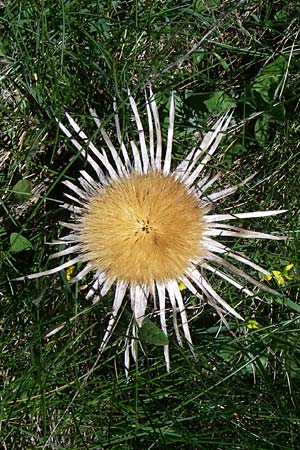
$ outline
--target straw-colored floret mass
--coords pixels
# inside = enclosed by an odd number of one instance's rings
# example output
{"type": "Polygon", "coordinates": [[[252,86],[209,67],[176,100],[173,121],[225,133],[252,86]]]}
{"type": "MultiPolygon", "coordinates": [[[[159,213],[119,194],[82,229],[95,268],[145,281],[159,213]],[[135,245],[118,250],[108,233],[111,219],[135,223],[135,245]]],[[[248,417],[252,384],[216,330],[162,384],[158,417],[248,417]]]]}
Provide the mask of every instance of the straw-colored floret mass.
{"type": "MultiPolygon", "coordinates": [[[[221,141],[230,126],[232,113],[228,112],[217,119],[196,145],[179,164],[173,164],[172,154],[175,108],[173,94],[170,101],[169,126],[165,144],[162,136],[158,110],[151,87],[146,96],[146,132],[134,98],[129,93],[129,101],[137,131],[136,141],[127,138],[126,130],[121,131],[119,118],[115,108],[115,119],[117,146],[113,143],[94,110],[89,110],[101,134],[103,147],[97,148],[71,116],[65,113],[69,126],[58,120],[59,127],[88,163],[89,169],[81,171],[77,184],[65,180],[67,202],[61,205],[70,212],[70,221],[60,224],[70,231],[54,242],[66,247],[51,256],[54,258],[65,258],[64,262],[51,269],[19,278],[19,280],[31,279],[65,270],[79,263],[80,271],[72,278],[71,283],[83,281],[90,283],[86,297],[95,303],[111,291],[115,293],[111,313],[100,347],[101,353],[106,348],[124,304],[129,301],[133,316],[125,337],[125,366],[128,371],[131,356],[136,359],[136,342],[145,316],[156,312],[159,316],[162,331],[168,336],[167,310],[171,307],[173,326],[178,343],[183,346],[184,339],[192,347],[186,306],[187,292],[199,301],[200,307],[205,302],[216,310],[225,325],[227,313],[243,321],[240,314],[217,293],[210,280],[210,273],[235,287],[240,293],[258,299],[257,288],[276,293],[242,267],[270,278],[272,274],[246,256],[228,247],[228,238],[281,240],[285,237],[247,230],[231,223],[240,220],[279,215],[283,210],[243,212],[230,211],[215,213],[215,205],[238,190],[240,186],[247,184],[251,177],[234,186],[221,185],[223,175],[221,171],[210,172],[207,168],[221,141]],[[180,288],[183,284],[186,288],[184,295],[180,288]]],[[[169,346],[164,345],[164,354],[168,370],[170,365],[169,346]]]]}
{"type": "Polygon", "coordinates": [[[189,192],[184,184],[171,175],[165,175],[154,171],[147,174],[133,174],[129,177],[123,177],[98,192],[90,201],[81,219],[81,228],[80,239],[94,269],[102,268],[109,278],[134,284],[144,284],[150,288],[155,281],[162,283],[178,278],[190,266],[191,260],[198,264],[205,253],[202,243],[204,227],[203,217],[204,211],[198,198],[193,192],[189,192]]]}

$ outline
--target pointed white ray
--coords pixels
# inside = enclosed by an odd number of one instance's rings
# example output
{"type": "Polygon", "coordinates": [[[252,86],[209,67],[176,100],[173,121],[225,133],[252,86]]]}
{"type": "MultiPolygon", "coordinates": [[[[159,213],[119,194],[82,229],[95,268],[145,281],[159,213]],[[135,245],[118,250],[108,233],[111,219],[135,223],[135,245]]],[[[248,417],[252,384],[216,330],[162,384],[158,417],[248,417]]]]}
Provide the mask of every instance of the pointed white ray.
{"type": "Polygon", "coordinates": [[[105,130],[106,129],[101,128],[101,133],[111,153],[113,159],[117,168],[117,169],[119,176],[123,175],[128,174],[128,170],[125,167],[115,148],[105,130]]]}
{"type": "Polygon", "coordinates": [[[250,290],[246,288],[241,284],[236,281],[235,279],[221,271],[210,265],[206,263],[202,263],[201,267],[217,275],[218,276],[231,284],[242,292],[246,294],[248,296],[253,297],[259,300],[261,299],[257,296],[250,290]]]}
{"type": "Polygon", "coordinates": [[[202,301],[203,301],[203,296],[202,292],[201,295],[199,292],[193,285],[190,281],[185,275],[182,275],[177,279],[182,282],[191,293],[202,301]]]}
{"type": "Polygon", "coordinates": [[[200,145],[200,149],[207,150],[215,139],[219,142],[220,134],[222,135],[223,132],[227,129],[233,114],[233,111],[228,110],[227,112],[222,115],[214,125],[211,132],[210,130],[204,137],[200,145]]]}
{"type": "Polygon", "coordinates": [[[150,93],[149,101],[154,121],[156,133],[156,145],[155,164],[155,168],[159,171],[161,171],[162,157],[162,140],[160,123],[157,105],[156,104],[154,95],[150,85],[149,89],[150,93]]]}
{"type": "Polygon", "coordinates": [[[105,150],[101,147],[102,154],[101,155],[101,161],[104,166],[108,172],[111,179],[114,180],[118,180],[119,177],[118,174],[113,167],[109,161],[105,150]]]}
{"type": "Polygon", "coordinates": [[[165,286],[160,283],[156,283],[157,293],[158,291],[159,309],[160,319],[161,327],[162,331],[167,335],[166,317],[165,296],[166,298],[165,291],[165,286]]]}
{"type": "Polygon", "coordinates": [[[221,178],[222,174],[220,171],[213,176],[209,177],[210,176],[206,176],[199,180],[196,185],[197,190],[199,189],[201,192],[201,197],[204,192],[212,186],[215,182],[221,178]]]}
{"type": "Polygon", "coordinates": [[[127,172],[124,165],[115,148],[105,129],[101,125],[100,119],[99,118],[96,112],[93,108],[89,107],[89,110],[96,124],[96,125],[100,130],[102,136],[106,144],[110,151],[112,157],[116,165],[116,166],[119,176],[121,176],[127,172]]]}
{"type": "MultiPolygon", "coordinates": [[[[230,328],[225,318],[221,309],[218,305],[216,301],[212,299],[212,296],[208,297],[209,294],[207,292],[206,296],[207,296],[206,300],[209,305],[212,306],[220,317],[222,321],[228,329],[230,328]]],[[[197,297],[198,297],[202,302],[204,297],[202,292],[201,296],[195,287],[194,287],[188,278],[184,277],[180,277],[180,281],[182,281],[190,292],[197,297]]]]}
{"type": "Polygon", "coordinates": [[[142,164],[140,157],[140,155],[137,147],[134,141],[130,141],[131,146],[134,159],[134,169],[138,174],[142,174],[143,173],[142,164]]]}
{"type": "Polygon", "coordinates": [[[97,298],[99,298],[99,294],[97,292],[101,285],[105,282],[106,278],[107,278],[105,273],[100,271],[97,271],[94,277],[94,282],[90,288],[86,295],[86,299],[88,300],[89,299],[96,294],[97,296],[97,298]]]}
{"type": "Polygon", "coordinates": [[[54,335],[58,332],[65,327],[68,322],[66,321],[62,323],[54,329],[52,330],[44,336],[44,339],[47,339],[54,335]]]}
{"type": "Polygon", "coordinates": [[[58,122],[60,128],[77,150],[79,150],[82,156],[86,159],[97,175],[99,180],[102,184],[106,184],[106,178],[101,168],[100,167],[87,152],[87,151],[76,139],[72,137],[72,133],[57,119],[56,118],[57,124],[58,122]]]}
{"type": "Polygon", "coordinates": [[[134,314],[135,319],[139,327],[141,327],[145,315],[145,311],[147,306],[148,291],[146,287],[145,286],[135,285],[131,285],[130,288],[131,307],[134,314]]]}
{"type": "Polygon", "coordinates": [[[99,184],[84,170],[80,170],[80,173],[82,176],[87,182],[90,185],[91,189],[96,190],[99,186],[99,184]]]}
{"type": "Polygon", "coordinates": [[[200,191],[204,191],[203,187],[207,184],[205,183],[210,183],[213,178],[215,178],[214,183],[217,179],[217,175],[221,174],[219,173],[217,173],[214,177],[210,176],[207,175],[202,177],[195,185],[195,188],[200,191]]]}
{"type": "MultiPolygon", "coordinates": [[[[273,294],[278,296],[282,295],[281,294],[265,285],[249,275],[242,270],[237,267],[233,264],[221,257],[213,253],[208,253],[206,254],[205,259],[214,263],[216,263],[220,266],[226,267],[228,269],[234,274],[248,281],[255,286],[256,286],[262,290],[273,294]]],[[[263,273],[270,274],[265,269],[261,268],[263,273]]]]}
{"type": "Polygon", "coordinates": [[[131,322],[127,328],[125,335],[125,345],[124,356],[124,360],[125,376],[127,380],[129,376],[130,364],[130,341],[129,337],[130,331],[132,325],[131,322]]]}
{"type": "Polygon", "coordinates": [[[85,178],[81,176],[81,177],[78,178],[78,181],[81,186],[87,194],[88,196],[89,197],[96,192],[96,188],[95,187],[90,185],[91,184],[87,182],[85,178]]]}
{"type": "Polygon", "coordinates": [[[164,345],[164,356],[166,367],[167,372],[170,372],[170,362],[169,349],[169,345],[164,345]]]}
{"type": "Polygon", "coordinates": [[[84,191],[77,186],[73,183],[68,180],[64,180],[62,183],[70,189],[75,193],[81,198],[85,200],[89,197],[88,193],[85,191],[84,191]]]}
{"type": "MultiPolygon", "coordinates": [[[[165,285],[164,285],[160,283],[156,283],[157,293],[158,291],[159,307],[159,311],[161,328],[163,332],[167,337],[168,335],[166,321],[166,298],[165,285]]],[[[169,372],[170,368],[169,345],[168,344],[164,346],[164,354],[166,366],[167,371],[169,372]]]]}
{"type": "Polygon", "coordinates": [[[184,180],[187,185],[191,186],[199,176],[202,171],[206,166],[211,159],[224,135],[224,133],[228,127],[232,116],[232,112],[226,118],[226,113],[223,117],[227,119],[223,125],[218,129],[213,132],[211,136],[206,135],[203,140],[201,146],[207,149],[206,154],[203,159],[199,162],[198,166],[191,172],[191,167],[195,164],[195,160],[187,170],[188,177],[184,180]]]}
{"type": "Polygon", "coordinates": [[[145,138],[144,131],[142,124],[135,101],[131,95],[129,89],[128,91],[130,104],[133,112],[139,136],[140,148],[142,157],[143,165],[143,171],[145,174],[148,173],[149,165],[148,151],[147,150],[145,138]]]}
{"type": "Polygon", "coordinates": [[[81,244],[76,244],[76,245],[69,247],[65,248],[65,249],[54,253],[49,256],[49,260],[55,259],[56,258],[74,253],[78,253],[82,248],[81,244]]]}
{"type": "Polygon", "coordinates": [[[149,152],[150,158],[151,168],[154,168],[155,166],[154,144],[154,134],[152,117],[151,110],[149,104],[149,100],[147,96],[146,90],[145,89],[146,108],[148,120],[149,141],[149,152]]]}
{"type": "Polygon", "coordinates": [[[134,361],[135,364],[137,360],[137,351],[138,333],[138,327],[135,322],[133,322],[132,327],[132,337],[130,341],[130,348],[132,357],[134,361]]]}
{"type": "Polygon", "coordinates": [[[82,206],[85,206],[85,202],[80,199],[79,197],[75,197],[68,193],[64,192],[64,196],[71,200],[73,202],[75,202],[82,206]]]}
{"type": "Polygon", "coordinates": [[[95,162],[93,158],[88,154],[87,153],[85,149],[83,149],[82,152],[83,157],[85,157],[90,165],[92,167],[96,174],[101,185],[106,185],[107,183],[107,178],[104,173],[102,169],[100,168],[99,164],[95,162]]]}
{"type": "Polygon", "coordinates": [[[211,242],[210,248],[214,253],[218,253],[224,255],[226,255],[226,257],[230,257],[246,265],[247,265],[257,271],[262,273],[266,275],[270,275],[270,273],[263,268],[246,257],[242,254],[234,251],[220,242],[213,240],[209,238],[205,238],[206,243],[211,242]]]}
{"type": "Polygon", "coordinates": [[[264,274],[265,275],[270,275],[270,273],[264,269],[259,265],[255,263],[241,254],[237,252],[230,250],[230,248],[226,247],[227,251],[226,255],[246,265],[247,265],[255,270],[264,274]]]}
{"type": "Polygon", "coordinates": [[[115,279],[109,278],[106,277],[106,278],[103,285],[102,286],[100,293],[103,298],[111,288],[113,284],[115,281],[115,279]]]}
{"type": "Polygon", "coordinates": [[[59,237],[57,240],[54,240],[50,242],[45,242],[46,244],[51,246],[52,245],[71,244],[72,244],[73,246],[74,242],[78,242],[78,236],[75,234],[70,234],[68,235],[59,237]]]}
{"type": "Polygon", "coordinates": [[[88,138],[87,136],[70,115],[66,112],[65,114],[70,124],[74,130],[92,152],[104,166],[112,179],[117,179],[118,177],[117,173],[108,160],[105,151],[103,151],[102,155],[100,152],[95,146],[88,138]]]}
{"type": "Polygon", "coordinates": [[[180,181],[184,181],[188,174],[187,171],[189,164],[191,164],[194,157],[196,154],[198,157],[198,159],[202,157],[206,151],[202,149],[200,150],[199,151],[199,146],[197,143],[192,149],[187,156],[181,163],[177,165],[174,171],[175,178],[176,176],[182,180],[180,181]]]}
{"type": "Polygon", "coordinates": [[[83,255],[81,255],[62,264],[52,269],[50,269],[46,271],[36,273],[27,275],[20,277],[14,279],[13,281],[22,281],[35,279],[40,277],[45,276],[51,275],[67,268],[79,262],[84,262],[82,256],[83,255]]]}
{"type": "Polygon", "coordinates": [[[240,320],[244,320],[241,315],[236,312],[226,301],[221,298],[204,277],[197,269],[193,268],[189,269],[187,269],[187,276],[201,289],[204,294],[211,297],[217,302],[228,312],[233,316],[239,319],[240,320]]]}
{"type": "Polygon", "coordinates": [[[221,133],[225,131],[229,124],[232,115],[227,112],[218,119],[213,126],[211,131],[207,132],[204,136],[202,142],[191,150],[191,151],[183,161],[176,167],[175,173],[179,175],[184,181],[190,175],[192,170],[202,156],[206,153],[208,153],[199,164],[200,168],[194,169],[199,171],[197,177],[207,162],[208,163],[216,149],[219,143],[223,136],[221,133]],[[215,141],[214,145],[211,144],[215,141]]]}
{"type": "Polygon", "coordinates": [[[154,282],[152,282],[151,286],[149,288],[149,292],[152,297],[153,303],[153,309],[154,311],[158,309],[157,300],[156,286],[154,282]]]}
{"type": "Polygon", "coordinates": [[[72,133],[67,129],[63,123],[56,118],[56,120],[60,128],[77,150],[82,151],[82,146],[76,139],[72,137],[72,133]]]}
{"type": "Polygon", "coordinates": [[[60,226],[76,231],[80,231],[82,229],[82,225],[80,223],[70,222],[65,222],[59,221],[60,226]]]}
{"type": "Polygon", "coordinates": [[[89,107],[88,108],[91,115],[97,127],[97,128],[101,129],[102,128],[101,123],[99,117],[94,109],[89,105],[89,107]]]}
{"type": "Polygon", "coordinates": [[[128,285],[128,283],[118,281],[116,285],[115,295],[110,318],[104,335],[101,343],[99,351],[102,352],[105,348],[111,336],[117,320],[120,308],[123,302],[123,300],[125,296],[128,285]]]}
{"type": "Polygon", "coordinates": [[[241,238],[254,239],[260,239],[281,240],[285,240],[288,238],[285,236],[278,236],[266,233],[258,232],[253,231],[237,227],[226,226],[225,224],[214,223],[209,225],[208,229],[203,232],[203,236],[221,236],[219,237],[225,236],[241,238]]]}
{"type": "Polygon", "coordinates": [[[201,289],[201,293],[197,290],[191,282],[189,278],[186,277],[188,276],[183,275],[178,278],[186,287],[191,293],[201,301],[201,305],[199,306],[202,306],[204,302],[204,296],[202,291],[201,289]]]}
{"type": "Polygon", "coordinates": [[[178,344],[182,347],[183,345],[178,326],[177,315],[177,303],[176,301],[174,292],[172,288],[171,289],[168,283],[166,286],[166,287],[169,297],[170,302],[172,307],[173,317],[173,325],[178,344]]]}
{"type": "Polygon", "coordinates": [[[204,200],[211,202],[216,202],[222,199],[235,193],[238,189],[238,185],[234,185],[236,186],[231,186],[221,190],[217,192],[215,192],[204,197],[204,200]]]}
{"type": "Polygon", "coordinates": [[[184,335],[189,345],[192,346],[192,341],[189,329],[188,321],[184,304],[181,292],[178,285],[177,280],[170,280],[168,283],[168,291],[172,290],[176,300],[181,318],[182,327],[183,329],[184,335]]]}
{"type": "Polygon", "coordinates": [[[117,138],[121,149],[126,169],[130,169],[131,167],[131,162],[125,145],[122,138],[121,130],[118,113],[117,112],[117,108],[116,101],[114,98],[113,104],[113,108],[115,115],[115,125],[117,134],[117,138]]]}
{"type": "Polygon", "coordinates": [[[71,285],[76,283],[77,282],[82,280],[91,270],[92,266],[91,264],[87,264],[83,269],[70,280],[69,279],[69,284],[71,285]]]}
{"type": "Polygon", "coordinates": [[[229,186],[221,190],[208,195],[204,199],[210,202],[216,202],[234,193],[241,187],[248,183],[256,174],[255,172],[254,174],[253,174],[242,181],[232,186],[229,186]]]}
{"type": "Polygon", "coordinates": [[[264,217],[271,216],[281,214],[287,212],[287,210],[271,210],[269,211],[260,211],[250,212],[231,214],[214,214],[206,216],[205,217],[205,221],[209,223],[223,221],[241,219],[251,218],[264,217]]]}
{"type": "Polygon", "coordinates": [[[167,175],[170,173],[171,166],[172,150],[173,139],[174,127],[174,119],[175,111],[174,98],[174,94],[173,91],[171,97],[170,102],[169,123],[168,131],[167,144],[165,157],[163,171],[164,174],[167,175]]]}
{"type": "Polygon", "coordinates": [[[72,204],[67,203],[63,203],[63,204],[59,206],[64,209],[69,211],[73,216],[76,215],[78,215],[82,213],[82,207],[79,207],[72,204]]]}

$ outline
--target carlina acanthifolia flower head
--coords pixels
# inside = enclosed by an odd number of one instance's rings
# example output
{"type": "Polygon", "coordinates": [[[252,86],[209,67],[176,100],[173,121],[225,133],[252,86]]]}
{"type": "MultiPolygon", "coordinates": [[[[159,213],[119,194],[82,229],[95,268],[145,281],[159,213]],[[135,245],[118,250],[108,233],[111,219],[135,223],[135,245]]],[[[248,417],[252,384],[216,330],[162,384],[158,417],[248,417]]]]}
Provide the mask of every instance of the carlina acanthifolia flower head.
{"type": "MultiPolygon", "coordinates": [[[[174,99],[172,94],[170,103],[169,124],[166,145],[162,144],[162,137],[157,105],[150,86],[146,101],[146,109],[149,132],[145,133],[135,101],[129,92],[129,100],[137,129],[138,142],[131,140],[127,143],[123,142],[119,119],[115,108],[115,117],[118,148],[114,146],[108,134],[102,126],[94,110],[90,110],[107,149],[98,150],[69,114],[65,114],[70,128],[58,120],[59,126],[75,147],[86,158],[94,176],[83,170],[78,180],[80,187],[69,181],[63,182],[70,192],[65,194],[69,201],[62,206],[71,212],[71,222],[61,224],[71,231],[53,243],[67,245],[65,249],[54,254],[52,258],[68,257],[66,261],[53,269],[19,278],[23,280],[53,274],[81,262],[85,267],[71,279],[72,283],[82,280],[90,272],[94,276],[86,296],[96,301],[105,296],[110,290],[114,290],[114,298],[111,315],[99,350],[104,350],[111,336],[122,306],[129,296],[133,316],[132,327],[132,340],[137,337],[148,309],[156,306],[160,319],[161,329],[167,335],[166,305],[170,305],[173,311],[173,323],[178,342],[183,345],[177,317],[179,313],[183,336],[191,347],[192,343],[181,285],[202,302],[204,300],[215,309],[226,324],[225,312],[244,320],[215,290],[208,279],[210,271],[249,296],[256,296],[245,284],[246,281],[261,289],[275,293],[272,289],[253,278],[236,265],[241,263],[265,275],[271,274],[239,252],[235,252],[220,240],[224,237],[280,240],[285,237],[250,231],[231,224],[239,219],[273,216],[285,211],[279,210],[216,214],[211,212],[215,203],[234,193],[246,180],[238,185],[214,189],[222,173],[209,177],[206,169],[230,123],[232,113],[228,112],[220,117],[181,163],[172,168],[172,148],[174,124],[174,99]]],[[[129,367],[130,353],[136,359],[136,347],[126,337],[125,356],[125,368],[129,367]]],[[[169,347],[164,345],[165,364],[169,370],[169,347]]]]}

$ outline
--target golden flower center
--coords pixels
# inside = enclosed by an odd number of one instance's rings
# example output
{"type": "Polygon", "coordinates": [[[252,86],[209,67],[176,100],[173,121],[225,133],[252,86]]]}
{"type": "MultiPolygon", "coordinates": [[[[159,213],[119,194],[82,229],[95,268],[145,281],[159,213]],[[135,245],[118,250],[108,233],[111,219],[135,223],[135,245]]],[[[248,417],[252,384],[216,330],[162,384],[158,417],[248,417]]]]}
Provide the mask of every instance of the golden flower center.
{"type": "Polygon", "coordinates": [[[91,199],[81,219],[82,226],[81,241],[94,268],[104,270],[109,278],[150,286],[154,282],[164,282],[182,275],[190,264],[191,260],[198,260],[203,256],[204,250],[201,244],[204,227],[203,210],[199,204],[199,199],[187,190],[186,186],[171,175],[166,176],[157,172],[151,172],[145,175],[141,175],[134,173],[128,177],[124,177],[104,188],[91,199]]]}

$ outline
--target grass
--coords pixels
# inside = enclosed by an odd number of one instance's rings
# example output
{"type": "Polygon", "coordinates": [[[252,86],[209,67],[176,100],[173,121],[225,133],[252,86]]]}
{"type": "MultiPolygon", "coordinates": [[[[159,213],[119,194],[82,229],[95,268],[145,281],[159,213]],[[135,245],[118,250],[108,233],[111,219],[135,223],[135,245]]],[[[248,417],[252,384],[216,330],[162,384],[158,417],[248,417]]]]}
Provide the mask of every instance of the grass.
{"type": "MultiPolygon", "coordinates": [[[[299,445],[299,390],[300,386],[299,299],[299,101],[300,97],[299,62],[299,7],[296,2],[272,1],[235,2],[218,0],[162,2],[65,0],[56,2],[10,0],[0,5],[0,56],[1,120],[0,179],[1,201],[0,232],[0,285],[1,369],[0,440],[3,449],[201,449],[297,449],[299,445]],[[46,268],[51,250],[45,245],[59,234],[58,222],[65,215],[58,206],[62,196],[61,181],[66,177],[74,180],[83,163],[59,131],[54,118],[67,110],[94,134],[89,118],[87,102],[95,108],[108,129],[112,122],[112,101],[116,96],[124,126],[129,123],[125,106],[128,86],[143,105],[142,89],[150,80],[153,85],[166,127],[168,98],[172,89],[176,95],[176,158],[181,159],[210,116],[235,105],[236,131],[224,140],[222,156],[216,162],[232,182],[258,172],[250,185],[241,189],[233,200],[236,207],[247,210],[281,208],[289,210],[284,216],[255,223],[255,229],[290,235],[293,239],[283,243],[237,242],[236,247],[270,270],[281,270],[290,262],[294,265],[283,287],[275,286],[284,296],[262,295],[262,302],[246,299],[216,280],[219,291],[247,319],[244,325],[231,320],[231,332],[218,326],[217,319],[207,307],[191,321],[196,358],[179,348],[171,336],[171,372],[166,374],[160,346],[145,344],[146,356],[141,354],[139,366],[131,369],[129,381],[125,379],[122,363],[122,322],[107,352],[97,361],[99,345],[110,307],[109,299],[93,308],[85,299],[82,286],[69,287],[64,274],[25,283],[13,283],[12,278],[46,268]],[[66,320],[66,326],[47,340],[43,336],[66,320]],[[20,235],[17,248],[13,246],[12,233],[20,235]],[[252,329],[249,320],[255,320],[258,326],[252,329]]],[[[226,202],[222,206],[226,211],[233,203],[226,202]]],[[[186,299],[192,309],[194,301],[186,299]]]]}

